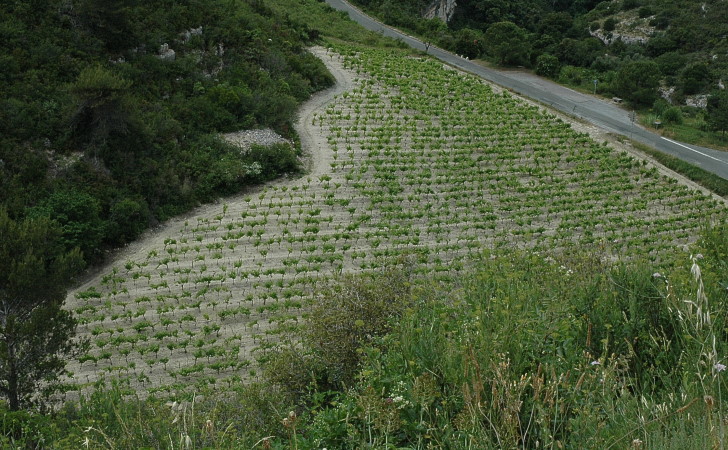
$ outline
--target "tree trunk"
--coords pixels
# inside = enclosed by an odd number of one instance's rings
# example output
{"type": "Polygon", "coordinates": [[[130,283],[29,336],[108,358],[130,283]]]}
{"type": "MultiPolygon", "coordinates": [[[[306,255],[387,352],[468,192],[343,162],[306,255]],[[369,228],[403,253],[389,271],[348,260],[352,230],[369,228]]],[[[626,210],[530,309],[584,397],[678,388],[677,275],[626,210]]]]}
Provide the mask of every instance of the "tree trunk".
{"type": "Polygon", "coordinates": [[[17,374],[13,367],[9,377],[8,384],[8,394],[9,406],[11,411],[16,411],[20,409],[19,399],[18,392],[18,383],[17,374]]]}
{"type": "Polygon", "coordinates": [[[8,398],[9,406],[11,411],[16,411],[20,409],[18,386],[18,375],[16,365],[16,358],[14,346],[12,342],[8,342],[8,363],[9,367],[8,378],[8,398]]]}

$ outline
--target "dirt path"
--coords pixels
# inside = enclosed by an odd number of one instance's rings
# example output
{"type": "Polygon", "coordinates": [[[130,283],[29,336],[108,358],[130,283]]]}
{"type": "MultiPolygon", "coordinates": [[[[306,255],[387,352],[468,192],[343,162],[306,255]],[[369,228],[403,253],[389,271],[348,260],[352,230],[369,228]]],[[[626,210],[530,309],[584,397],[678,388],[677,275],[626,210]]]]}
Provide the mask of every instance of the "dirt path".
{"type": "Polygon", "coordinates": [[[224,205],[232,206],[243,202],[245,197],[262,190],[266,187],[274,185],[281,187],[299,185],[304,178],[324,174],[330,170],[331,153],[326,143],[326,138],[322,133],[320,127],[312,126],[313,117],[320,112],[339,95],[352,87],[354,77],[353,73],[345,70],[341,60],[324,47],[316,46],[308,50],[320,59],[337,81],[333,87],[315,94],[300,107],[294,128],[299,135],[304,155],[303,165],[306,173],[300,177],[284,177],[261,186],[248,187],[240,194],[219,200],[214,203],[203,205],[189,212],[168,220],[159,226],[146,232],[135,241],[111,253],[107,259],[107,263],[92,269],[87,273],[78,287],[69,292],[69,299],[77,292],[99,283],[102,276],[115,266],[123,265],[125,261],[142,259],[152,250],[161,246],[166,239],[175,239],[184,223],[200,217],[212,217],[222,212],[224,205]]]}
{"type": "Polygon", "coordinates": [[[315,115],[322,110],[338,95],[352,88],[353,77],[351,72],[345,70],[340,60],[336,58],[327,50],[321,47],[314,47],[310,51],[324,62],[331,73],[335,77],[337,82],[335,86],[327,90],[317,94],[305,103],[302,107],[295,125],[295,129],[300,138],[302,147],[308,154],[308,162],[307,171],[312,175],[317,176],[330,171],[331,153],[327,148],[326,137],[322,135],[320,127],[312,126],[312,121],[315,115]]]}

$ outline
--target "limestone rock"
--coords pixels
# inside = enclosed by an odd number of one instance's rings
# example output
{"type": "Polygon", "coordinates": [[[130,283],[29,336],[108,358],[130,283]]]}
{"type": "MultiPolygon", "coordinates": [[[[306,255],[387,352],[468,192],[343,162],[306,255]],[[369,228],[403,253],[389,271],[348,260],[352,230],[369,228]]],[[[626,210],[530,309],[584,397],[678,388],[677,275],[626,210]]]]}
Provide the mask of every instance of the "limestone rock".
{"type": "Polygon", "coordinates": [[[433,0],[429,6],[425,10],[423,16],[428,19],[437,18],[441,19],[443,22],[447,23],[452,17],[455,11],[456,5],[456,0],[433,0]]]}

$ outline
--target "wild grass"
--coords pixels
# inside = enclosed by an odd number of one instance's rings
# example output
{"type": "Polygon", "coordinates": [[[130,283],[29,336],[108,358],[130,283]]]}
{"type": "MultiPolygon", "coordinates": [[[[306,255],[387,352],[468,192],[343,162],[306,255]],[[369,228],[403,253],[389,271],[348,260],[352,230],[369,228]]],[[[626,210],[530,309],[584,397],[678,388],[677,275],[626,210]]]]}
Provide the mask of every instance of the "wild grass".
{"type": "Polygon", "coordinates": [[[375,47],[381,47],[400,46],[395,40],[388,38],[357,25],[349,18],[348,14],[334,9],[322,1],[308,1],[304,2],[297,0],[278,0],[271,2],[266,2],[268,7],[277,12],[285,15],[295,22],[304,24],[317,35],[325,36],[330,39],[341,40],[351,42],[357,42],[375,47]]]}
{"type": "Polygon", "coordinates": [[[642,125],[651,129],[655,132],[672,139],[691,144],[722,150],[728,150],[728,135],[709,130],[703,115],[704,111],[698,113],[685,116],[682,123],[661,123],[659,129],[655,129],[654,121],[659,118],[656,115],[649,113],[640,114],[639,120],[642,125]]]}
{"type": "Polygon", "coordinates": [[[663,153],[643,144],[633,141],[632,144],[641,151],[649,155],[660,163],[672,170],[684,176],[717,194],[723,197],[728,197],[728,181],[712,173],[667,154],[663,153]]]}
{"type": "Polygon", "coordinates": [[[592,254],[573,254],[555,258],[531,252],[488,253],[463,277],[442,284],[414,278],[415,270],[383,270],[374,275],[344,278],[323,293],[326,306],[308,317],[311,333],[294,347],[271,350],[266,383],[238,385],[221,396],[210,390],[172,399],[130,399],[121,387],[103,388],[49,417],[16,412],[2,415],[3,445],[8,448],[366,448],[724,448],[726,436],[726,365],[728,314],[728,225],[709,229],[690,254],[676,253],[683,263],[659,268],[648,262],[604,263],[592,254]],[[296,349],[306,363],[281,364],[276,355],[287,357],[296,349]],[[336,378],[331,372],[354,371],[354,376],[336,378]],[[298,379],[298,383],[285,383],[287,373],[298,379]]]}

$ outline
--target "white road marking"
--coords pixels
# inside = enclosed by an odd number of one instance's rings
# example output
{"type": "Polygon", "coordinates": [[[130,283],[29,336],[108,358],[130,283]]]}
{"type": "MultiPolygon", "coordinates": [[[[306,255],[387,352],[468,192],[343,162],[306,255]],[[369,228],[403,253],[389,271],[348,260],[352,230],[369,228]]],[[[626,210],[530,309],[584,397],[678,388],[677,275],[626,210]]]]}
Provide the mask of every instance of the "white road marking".
{"type": "Polygon", "coordinates": [[[689,147],[685,145],[670,139],[663,137],[661,138],[663,139],[674,144],[699,154],[724,164],[728,164],[728,162],[725,161],[707,154],[689,147]]]}

